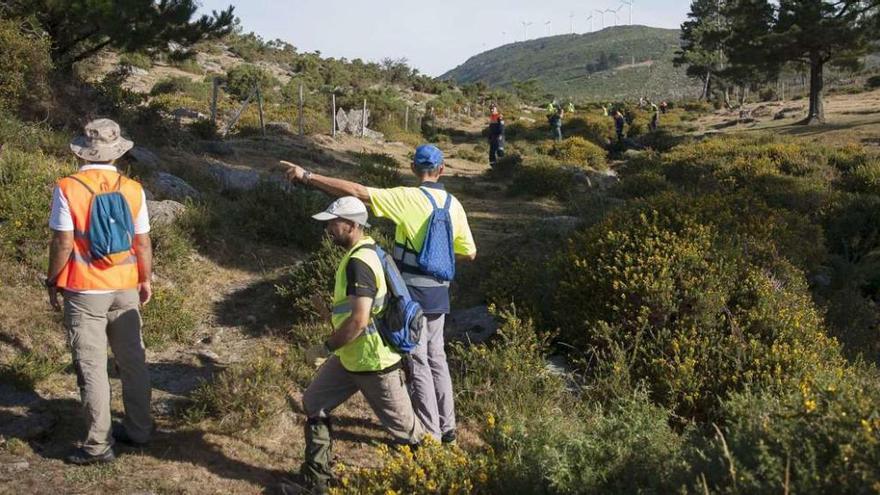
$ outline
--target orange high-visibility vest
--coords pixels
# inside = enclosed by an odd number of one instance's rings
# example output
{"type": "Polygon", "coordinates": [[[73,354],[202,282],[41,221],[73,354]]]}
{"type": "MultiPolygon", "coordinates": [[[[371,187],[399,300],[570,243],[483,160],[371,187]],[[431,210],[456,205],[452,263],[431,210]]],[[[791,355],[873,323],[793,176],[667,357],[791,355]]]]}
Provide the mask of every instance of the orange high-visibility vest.
{"type": "Polygon", "coordinates": [[[74,226],[74,247],[69,261],[57,276],[57,287],[71,290],[119,290],[136,288],[138,283],[138,270],[134,244],[128,257],[124,257],[111,264],[105,261],[92,259],[87,235],[89,227],[91,204],[94,196],[84,185],[71,177],[75,177],[86,184],[97,194],[116,190],[119,181],[119,190],[127,201],[133,219],[137,218],[140,208],[145,207],[142,203],[142,186],[136,182],[121,176],[118,172],[96,169],[91,169],[60,180],[57,185],[67,199],[74,226]]]}

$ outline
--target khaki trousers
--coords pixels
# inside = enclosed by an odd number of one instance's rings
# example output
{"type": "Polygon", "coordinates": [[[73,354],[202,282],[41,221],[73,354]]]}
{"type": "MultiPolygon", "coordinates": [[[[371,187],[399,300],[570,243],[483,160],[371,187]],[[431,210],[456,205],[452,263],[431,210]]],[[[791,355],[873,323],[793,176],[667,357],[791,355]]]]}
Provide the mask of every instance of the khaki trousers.
{"type": "Polygon", "coordinates": [[[426,316],[419,343],[411,355],[410,361],[411,371],[410,394],[417,415],[429,433],[438,440],[445,434],[456,431],[456,423],[452,380],[447,361],[444,338],[445,314],[432,314],[426,316]]]}
{"type": "Polygon", "coordinates": [[[406,389],[403,369],[374,373],[353,373],[345,370],[337,356],[331,356],[320,368],[315,378],[303,394],[303,407],[308,419],[305,431],[306,441],[305,460],[300,473],[311,481],[325,481],[331,477],[330,463],[331,451],[329,416],[333,410],[357,392],[361,392],[380,421],[397,443],[412,445],[418,444],[425,433],[423,426],[416,417],[406,389]]]}
{"type": "Polygon", "coordinates": [[[139,310],[139,297],[136,290],[132,289],[103,294],[87,294],[64,291],[64,320],[75,368],[88,430],[82,446],[89,455],[101,455],[114,446],[111,431],[110,387],[107,369],[108,343],[113,352],[121,377],[125,416],[123,424],[127,433],[132,440],[139,442],[148,442],[152,429],[150,404],[151,398],[151,388],[141,333],[141,318],[139,310]]]}

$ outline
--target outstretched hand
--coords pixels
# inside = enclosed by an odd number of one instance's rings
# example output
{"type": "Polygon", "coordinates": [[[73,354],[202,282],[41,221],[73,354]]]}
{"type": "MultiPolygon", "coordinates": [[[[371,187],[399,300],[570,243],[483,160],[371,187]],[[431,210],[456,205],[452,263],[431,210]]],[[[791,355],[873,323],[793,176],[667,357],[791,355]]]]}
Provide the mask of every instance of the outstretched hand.
{"type": "Polygon", "coordinates": [[[305,174],[305,170],[300,166],[288,161],[281,160],[279,163],[286,168],[285,173],[288,180],[295,183],[298,182],[302,182],[305,174]]]}

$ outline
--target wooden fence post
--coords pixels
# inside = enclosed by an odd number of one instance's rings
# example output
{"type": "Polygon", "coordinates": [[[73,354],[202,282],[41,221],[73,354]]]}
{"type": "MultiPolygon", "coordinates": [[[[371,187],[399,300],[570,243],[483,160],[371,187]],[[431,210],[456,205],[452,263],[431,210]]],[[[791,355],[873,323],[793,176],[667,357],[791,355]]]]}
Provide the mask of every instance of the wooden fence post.
{"type": "Polygon", "coordinates": [[[408,132],[409,114],[409,109],[407,105],[405,108],[405,132],[408,132]]]}
{"type": "Polygon", "coordinates": [[[265,136],[265,129],[263,109],[263,104],[260,90],[257,88],[255,89],[256,93],[258,106],[259,119],[261,130],[262,135],[265,136]]]}
{"type": "Polygon", "coordinates": [[[302,82],[299,86],[299,106],[298,104],[299,112],[298,118],[299,122],[299,135],[302,136],[304,135],[304,116],[303,112],[304,106],[304,98],[303,87],[302,82]]]}
{"type": "Polygon", "coordinates": [[[367,105],[366,98],[365,100],[364,98],[363,103],[362,121],[361,138],[365,137],[365,133],[367,120],[366,115],[367,105]]]}
{"type": "Polygon", "coordinates": [[[218,89],[219,83],[219,79],[215,76],[212,81],[212,89],[211,112],[211,121],[216,127],[217,113],[218,89]]]}
{"type": "Polygon", "coordinates": [[[246,99],[240,108],[234,116],[227,126],[222,135],[225,138],[233,127],[237,123],[241,116],[248,106],[251,99],[254,95],[253,91],[246,99]]]}
{"type": "Polygon", "coordinates": [[[331,96],[331,135],[335,140],[337,130],[336,117],[336,111],[335,92],[331,96]]]}

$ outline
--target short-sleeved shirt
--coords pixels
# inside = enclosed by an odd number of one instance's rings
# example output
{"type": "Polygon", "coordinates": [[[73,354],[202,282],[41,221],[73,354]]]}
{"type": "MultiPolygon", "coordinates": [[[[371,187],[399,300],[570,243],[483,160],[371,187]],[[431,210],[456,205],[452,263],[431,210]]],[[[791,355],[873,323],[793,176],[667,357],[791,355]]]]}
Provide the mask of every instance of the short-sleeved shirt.
{"type": "MultiPolygon", "coordinates": [[[[75,230],[73,218],[70,209],[68,201],[60,187],[56,186],[53,192],[50,215],[48,224],[51,230],[61,232],[70,232],[75,230]]],[[[148,209],[146,206],[146,195],[142,190],[141,199],[141,203],[137,217],[133,219],[135,234],[145,234],[150,232],[150,225],[148,209]]],[[[117,171],[116,167],[112,165],[96,164],[87,164],[80,167],[78,171],[96,170],[117,171]]],[[[111,290],[82,290],[77,292],[88,294],[103,294],[115,292],[111,290]]]]}
{"type": "Polygon", "coordinates": [[[376,282],[376,277],[371,268],[364,262],[353,257],[349,261],[346,267],[346,274],[347,282],[346,295],[350,296],[375,298],[377,294],[378,290],[376,282]]]}
{"type": "MultiPolygon", "coordinates": [[[[50,229],[61,232],[68,232],[74,230],[74,223],[70,210],[68,201],[60,187],[56,186],[53,192],[49,222],[50,229]]],[[[133,219],[134,223],[134,230],[135,234],[147,234],[150,230],[149,214],[146,205],[146,194],[142,192],[141,204],[137,217],[133,219]]],[[[85,171],[94,169],[98,170],[117,171],[116,167],[111,165],[88,164],[79,168],[79,171],[85,171]]]]}
{"type": "MultiPolygon", "coordinates": [[[[398,187],[389,189],[368,188],[372,212],[375,216],[388,218],[396,224],[395,243],[398,247],[416,252],[421,250],[426,236],[427,226],[433,207],[422,191],[416,187],[398,187]]],[[[457,199],[453,197],[450,206],[450,214],[453,226],[453,249],[456,254],[465,255],[476,255],[476,246],[464,209],[457,199]]],[[[426,314],[441,314],[448,313],[450,309],[448,287],[410,287],[411,296],[421,304],[426,314]]],[[[425,182],[420,186],[426,188],[440,207],[445,203],[447,194],[443,185],[438,182],[425,182]]]]}

